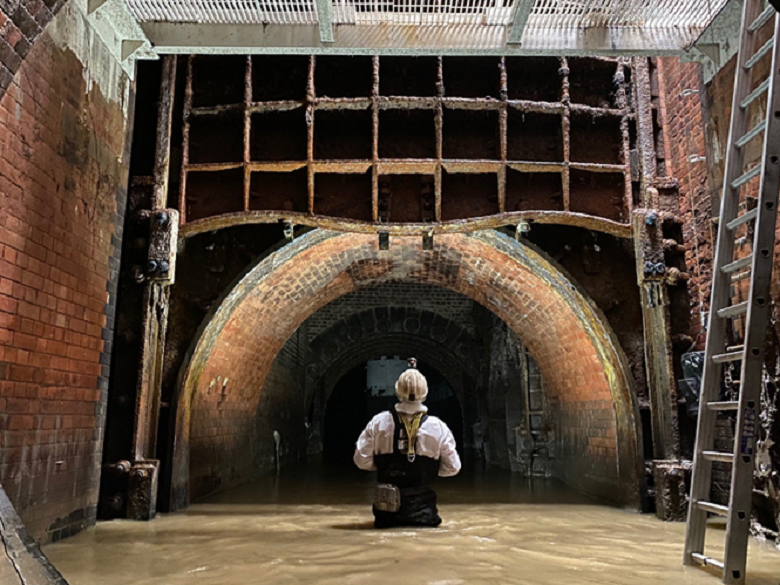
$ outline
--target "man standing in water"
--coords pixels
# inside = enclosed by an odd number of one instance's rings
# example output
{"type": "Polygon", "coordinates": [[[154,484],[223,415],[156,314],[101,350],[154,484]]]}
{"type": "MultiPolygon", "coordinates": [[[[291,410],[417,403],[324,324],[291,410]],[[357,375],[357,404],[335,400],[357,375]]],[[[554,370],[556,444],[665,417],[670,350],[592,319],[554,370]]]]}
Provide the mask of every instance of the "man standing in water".
{"type": "Polygon", "coordinates": [[[416,362],[413,358],[409,360],[411,367],[402,373],[395,385],[395,394],[400,401],[393,409],[375,415],[358,439],[354,459],[355,465],[364,470],[377,470],[379,483],[373,508],[376,528],[383,528],[397,526],[438,526],[442,522],[436,506],[436,494],[430,486],[438,475],[443,477],[454,476],[459,472],[461,465],[452,433],[445,423],[436,417],[427,415],[427,407],[422,404],[428,393],[426,378],[415,368],[416,362]]]}

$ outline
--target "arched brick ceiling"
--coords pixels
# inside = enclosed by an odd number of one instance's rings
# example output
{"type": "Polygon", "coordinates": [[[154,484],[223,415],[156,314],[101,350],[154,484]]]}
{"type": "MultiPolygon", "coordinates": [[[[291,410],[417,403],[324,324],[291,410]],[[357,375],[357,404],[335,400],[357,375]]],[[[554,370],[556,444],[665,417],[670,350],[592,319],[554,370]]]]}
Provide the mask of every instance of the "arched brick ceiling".
{"type": "Polygon", "coordinates": [[[419,237],[392,237],[389,251],[380,251],[376,236],[315,230],[258,263],[215,308],[185,370],[177,415],[177,434],[173,484],[178,505],[186,504],[190,450],[223,448],[225,458],[240,468],[241,454],[230,451],[238,434],[248,432],[265,378],[278,352],[297,327],[319,308],[346,293],[386,282],[413,282],[433,284],[459,292],[489,308],[512,328],[532,353],[544,377],[553,407],[558,413],[560,478],[586,491],[638,508],[641,471],[633,394],[625,360],[604,317],[561,271],[534,249],[493,231],[436,236],[433,251],[424,251],[419,237]],[[214,380],[230,378],[225,390],[214,380]]]}

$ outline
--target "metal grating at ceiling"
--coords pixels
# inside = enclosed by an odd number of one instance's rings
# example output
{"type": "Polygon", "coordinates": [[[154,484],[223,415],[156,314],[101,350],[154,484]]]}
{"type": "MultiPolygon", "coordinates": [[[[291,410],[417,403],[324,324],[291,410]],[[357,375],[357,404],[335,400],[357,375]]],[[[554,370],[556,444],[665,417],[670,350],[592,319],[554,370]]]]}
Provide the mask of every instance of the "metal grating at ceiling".
{"type": "Polygon", "coordinates": [[[596,55],[679,54],[690,47],[730,0],[123,0],[134,18],[140,23],[150,42],[159,53],[182,52],[294,52],[352,54],[420,54],[448,52],[452,54],[516,54],[585,54],[596,55]]]}
{"type": "MultiPolygon", "coordinates": [[[[700,31],[707,26],[728,0],[534,0],[527,23],[528,28],[554,28],[622,27],[679,28],[700,31]]],[[[384,23],[406,25],[442,25],[461,24],[505,26],[511,24],[521,0],[332,0],[333,23],[341,24],[384,23]]],[[[132,13],[141,22],[248,23],[313,24],[318,22],[315,0],[127,0],[132,13]]]]}
{"type": "Polygon", "coordinates": [[[239,24],[261,24],[265,23],[282,24],[316,24],[318,20],[313,0],[155,0],[128,0],[128,5],[132,13],[139,22],[173,22],[239,24]]]}

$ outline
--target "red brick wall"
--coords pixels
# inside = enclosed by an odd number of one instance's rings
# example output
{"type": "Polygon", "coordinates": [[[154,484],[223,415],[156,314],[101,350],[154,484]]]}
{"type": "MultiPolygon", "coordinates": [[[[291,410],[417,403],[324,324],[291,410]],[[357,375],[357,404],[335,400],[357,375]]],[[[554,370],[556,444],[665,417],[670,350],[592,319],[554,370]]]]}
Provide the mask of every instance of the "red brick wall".
{"type": "MultiPolygon", "coordinates": [[[[240,447],[242,434],[250,432],[260,393],[276,355],[294,330],[315,310],[346,293],[383,282],[398,281],[439,285],[468,296],[491,309],[527,343],[544,376],[559,423],[566,426],[557,455],[558,476],[587,491],[616,500],[637,501],[639,484],[627,485],[619,473],[618,452],[624,449],[620,469],[628,474],[636,462],[635,433],[631,400],[627,393],[610,387],[602,360],[616,345],[595,332],[584,307],[568,285],[542,277],[549,270],[542,265],[527,266],[479,238],[496,238],[495,244],[516,249],[517,245],[490,234],[479,236],[449,235],[436,237],[434,252],[423,252],[419,238],[391,238],[390,253],[379,252],[376,237],[358,234],[330,235],[316,232],[298,241],[294,247],[310,245],[289,259],[282,250],[272,262],[278,267],[255,284],[245,281],[240,287],[249,293],[231,309],[222,307],[219,312],[228,319],[222,328],[205,332],[203,361],[195,353],[192,384],[196,384],[189,441],[191,471],[197,471],[202,453],[223,466],[217,473],[228,475],[251,464],[240,447]],[[221,381],[227,376],[230,380],[223,390],[221,381]],[[215,457],[214,445],[219,445],[220,457],[215,457]]],[[[628,385],[626,368],[611,361],[617,379],[628,385]]],[[[188,444],[183,435],[177,443],[188,444]]]]}
{"type": "MultiPolygon", "coordinates": [[[[38,539],[56,539],[76,531],[94,521],[100,465],[107,370],[112,329],[126,177],[125,133],[127,122],[122,106],[104,97],[100,83],[127,83],[127,78],[95,79],[73,50],[64,49],[45,32],[30,53],[0,102],[0,481],[31,532],[38,539]]],[[[108,52],[92,37],[94,54],[108,60],[108,52]]],[[[64,10],[58,18],[76,19],[80,16],[64,10]]],[[[5,43],[11,27],[7,21],[0,43],[5,43]]],[[[29,3],[16,10],[33,10],[29,3]]]]}
{"type": "Polygon", "coordinates": [[[0,99],[11,84],[14,76],[20,68],[24,60],[43,31],[59,10],[65,4],[66,0],[0,0],[0,99]]]}
{"type": "Polygon", "coordinates": [[[706,335],[704,318],[709,309],[709,298],[711,290],[713,243],[711,199],[707,181],[708,160],[690,160],[690,156],[707,156],[704,140],[704,119],[705,113],[700,92],[699,65],[692,63],[682,63],[676,58],[658,58],[658,65],[661,117],[664,126],[666,155],[666,176],[676,177],[679,182],[679,208],[682,217],[686,264],[691,278],[688,282],[691,304],[691,336],[696,344],[695,349],[703,350],[706,335]]]}
{"type": "MultiPolygon", "coordinates": [[[[705,85],[696,81],[696,65],[680,64],[674,59],[660,59],[660,68],[665,86],[663,101],[668,131],[672,133],[672,174],[680,179],[680,206],[684,221],[687,263],[693,277],[689,283],[692,300],[700,291],[703,311],[708,311],[712,276],[712,264],[716,227],[709,219],[718,215],[723,186],[736,62],[735,56],[705,85]],[[688,163],[688,154],[705,154],[707,163],[688,163]],[[699,90],[700,101],[695,96],[681,97],[680,93],[687,88],[699,90]]],[[[762,390],[762,404],[765,409],[761,419],[760,439],[769,436],[776,442],[769,452],[773,470],[780,469],[780,426],[777,414],[780,410],[780,321],[776,308],[780,298],[780,247],[775,246],[775,258],[772,284],[773,310],[765,363],[767,372],[762,390]]],[[[729,489],[730,469],[726,464],[716,464],[713,469],[713,501],[725,503],[729,489]]],[[[733,445],[733,419],[719,420],[715,445],[719,450],[728,451],[733,445]]],[[[736,242],[735,259],[751,252],[752,230],[743,225],[735,235],[736,242]]],[[[780,509],[780,501],[771,502],[766,498],[757,497],[753,507],[764,523],[772,514],[766,511],[780,509]]],[[[760,159],[762,140],[753,140],[745,149],[745,163],[750,166],[760,159]]],[[[769,58],[765,57],[754,67],[755,87],[767,75],[771,66],[769,58]]],[[[765,106],[761,102],[760,107],[751,106],[748,112],[749,128],[763,119],[765,106]]],[[[742,190],[740,202],[744,205],[748,196],[757,198],[759,181],[754,179],[742,190]]],[[[749,281],[745,280],[733,288],[735,303],[747,299],[749,281]]],[[[704,349],[704,333],[695,317],[693,323],[698,349],[704,349]]],[[[777,478],[757,477],[756,485],[763,489],[768,481],[775,481],[775,493],[780,484],[777,478]]],[[[769,36],[771,31],[766,26],[757,39],[759,47],[769,36]]],[[[780,241],[780,221],[774,241],[780,241]]],[[[737,320],[734,327],[739,329],[742,322],[737,320]]],[[[738,378],[738,371],[734,370],[731,375],[738,378]]],[[[769,528],[776,528],[768,521],[769,528]]]]}

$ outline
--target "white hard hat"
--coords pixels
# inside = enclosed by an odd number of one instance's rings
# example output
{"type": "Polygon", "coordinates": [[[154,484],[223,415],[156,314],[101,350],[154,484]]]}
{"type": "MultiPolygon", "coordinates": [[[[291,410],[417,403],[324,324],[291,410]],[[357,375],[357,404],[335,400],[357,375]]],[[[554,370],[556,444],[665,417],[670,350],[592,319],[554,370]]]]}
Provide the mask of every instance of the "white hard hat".
{"type": "Polygon", "coordinates": [[[428,392],[428,387],[426,378],[421,374],[419,370],[410,368],[402,373],[395,385],[395,392],[397,397],[403,402],[421,402],[426,399],[428,392]]]}

